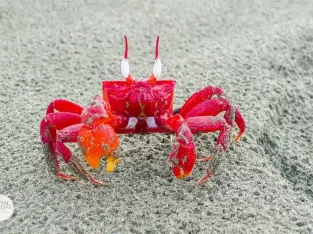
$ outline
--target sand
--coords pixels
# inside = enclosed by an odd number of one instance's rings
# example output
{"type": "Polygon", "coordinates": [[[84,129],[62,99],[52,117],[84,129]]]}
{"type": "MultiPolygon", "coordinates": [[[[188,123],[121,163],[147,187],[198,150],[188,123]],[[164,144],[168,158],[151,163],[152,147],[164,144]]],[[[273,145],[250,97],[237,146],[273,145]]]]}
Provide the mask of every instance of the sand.
{"type": "MultiPolygon", "coordinates": [[[[0,233],[313,233],[313,228],[313,116],[313,2],[308,0],[294,1],[208,1],[204,0],[192,1],[98,1],[93,0],[77,1],[2,1],[0,3],[0,175],[0,193],[9,196],[14,202],[15,212],[12,218],[0,224],[0,233]],[[129,37],[131,70],[133,75],[139,78],[147,77],[152,72],[155,37],[160,34],[160,57],[163,63],[163,79],[174,79],[178,82],[175,91],[175,108],[180,107],[192,93],[208,85],[221,87],[242,112],[247,123],[246,132],[240,142],[231,146],[227,152],[219,157],[214,176],[202,186],[197,187],[193,184],[205,172],[206,164],[197,165],[191,177],[182,181],[176,180],[171,173],[168,156],[171,150],[171,138],[165,135],[121,136],[122,159],[116,170],[110,174],[105,172],[105,161],[94,175],[106,183],[103,187],[92,186],[82,179],[75,182],[65,182],[55,177],[40,142],[39,125],[48,104],[56,98],[65,98],[85,106],[96,94],[101,94],[101,81],[121,79],[120,60],[123,54],[123,34],[129,37]]],[[[195,137],[199,157],[208,155],[212,149],[217,134],[204,134],[195,137]]]]}

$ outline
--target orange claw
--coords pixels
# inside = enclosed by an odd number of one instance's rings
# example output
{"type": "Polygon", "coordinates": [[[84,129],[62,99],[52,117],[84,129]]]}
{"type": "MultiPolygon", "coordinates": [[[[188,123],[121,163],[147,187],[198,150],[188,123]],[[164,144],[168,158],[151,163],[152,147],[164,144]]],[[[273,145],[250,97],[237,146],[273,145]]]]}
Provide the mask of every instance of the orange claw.
{"type": "Polygon", "coordinates": [[[119,158],[114,156],[117,151],[119,144],[119,140],[114,130],[110,125],[106,124],[101,124],[92,129],[86,126],[82,127],[79,133],[78,138],[78,142],[81,148],[87,162],[92,168],[97,168],[100,166],[101,158],[103,157],[107,157],[107,171],[113,171],[115,167],[119,161],[119,158]]]}

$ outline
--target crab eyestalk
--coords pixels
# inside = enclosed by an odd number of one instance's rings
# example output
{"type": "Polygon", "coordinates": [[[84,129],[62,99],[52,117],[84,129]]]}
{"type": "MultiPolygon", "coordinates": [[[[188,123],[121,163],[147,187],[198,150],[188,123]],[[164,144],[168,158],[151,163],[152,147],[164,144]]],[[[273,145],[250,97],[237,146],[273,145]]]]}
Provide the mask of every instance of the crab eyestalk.
{"type": "Polygon", "coordinates": [[[133,80],[132,76],[130,74],[130,68],[128,58],[128,41],[126,35],[124,35],[125,45],[124,57],[123,58],[121,62],[121,71],[123,78],[125,78],[127,81],[132,82],[133,80]]]}
{"type": "Polygon", "coordinates": [[[159,57],[159,36],[158,36],[156,41],[155,56],[155,61],[153,70],[153,74],[156,79],[160,77],[161,75],[161,70],[162,66],[161,61],[159,57]]]}
{"type": "Polygon", "coordinates": [[[124,35],[125,45],[124,59],[128,59],[128,41],[126,35],[124,35]]]}
{"type": "Polygon", "coordinates": [[[161,75],[161,69],[162,65],[161,64],[161,60],[159,58],[159,35],[156,40],[155,53],[155,59],[154,63],[153,72],[150,76],[149,78],[149,82],[152,83],[156,82],[156,79],[160,77],[161,75]]]}
{"type": "Polygon", "coordinates": [[[156,41],[155,54],[155,59],[158,59],[159,51],[159,37],[158,35],[156,41]]]}

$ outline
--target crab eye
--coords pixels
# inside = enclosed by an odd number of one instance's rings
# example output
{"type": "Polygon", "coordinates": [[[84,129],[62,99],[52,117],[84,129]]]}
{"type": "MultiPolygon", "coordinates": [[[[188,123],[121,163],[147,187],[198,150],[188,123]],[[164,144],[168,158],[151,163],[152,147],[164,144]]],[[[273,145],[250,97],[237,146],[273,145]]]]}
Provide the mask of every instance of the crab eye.
{"type": "Polygon", "coordinates": [[[153,69],[153,73],[155,78],[159,78],[161,75],[162,66],[161,61],[158,57],[157,59],[155,59],[154,67],[153,69]]]}
{"type": "Polygon", "coordinates": [[[156,40],[155,51],[155,61],[153,70],[153,74],[155,78],[159,78],[161,75],[161,68],[162,70],[161,60],[159,58],[159,35],[156,40]]]}
{"type": "Polygon", "coordinates": [[[121,64],[121,71],[123,78],[127,78],[128,77],[130,73],[130,69],[128,59],[124,59],[126,58],[122,59],[121,64]]]}
{"type": "Polygon", "coordinates": [[[131,78],[129,78],[130,74],[130,70],[128,58],[128,41],[126,35],[124,35],[125,45],[124,57],[121,62],[121,71],[123,78],[130,79],[131,81],[131,78]]]}

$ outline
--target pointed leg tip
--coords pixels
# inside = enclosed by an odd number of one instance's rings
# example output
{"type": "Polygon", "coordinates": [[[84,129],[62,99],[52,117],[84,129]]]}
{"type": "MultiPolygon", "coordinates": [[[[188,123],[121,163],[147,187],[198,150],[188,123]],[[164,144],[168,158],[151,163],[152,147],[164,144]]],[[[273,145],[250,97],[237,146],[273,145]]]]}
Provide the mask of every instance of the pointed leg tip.
{"type": "Polygon", "coordinates": [[[241,137],[238,138],[237,136],[234,141],[234,143],[235,143],[239,142],[240,138],[241,137]]]}
{"type": "Polygon", "coordinates": [[[206,176],[205,174],[202,178],[200,178],[196,184],[199,185],[201,185],[206,181],[212,177],[213,174],[208,168],[207,172],[206,176]]]}
{"type": "Polygon", "coordinates": [[[205,182],[210,178],[202,178],[201,180],[200,178],[196,184],[198,186],[200,186],[204,184],[204,182],[205,182]]]}
{"type": "Polygon", "coordinates": [[[208,178],[204,179],[202,178],[198,180],[196,184],[197,186],[201,186],[208,178]]]}
{"type": "Polygon", "coordinates": [[[70,181],[74,181],[78,179],[77,178],[72,176],[67,175],[62,173],[58,173],[56,176],[59,178],[70,181]]]}
{"type": "Polygon", "coordinates": [[[197,162],[206,162],[211,160],[212,158],[212,156],[208,156],[208,157],[197,159],[197,162]]]}
{"type": "Polygon", "coordinates": [[[106,184],[104,182],[97,180],[93,179],[95,180],[91,181],[92,184],[98,186],[103,186],[106,184]]]}
{"type": "Polygon", "coordinates": [[[239,133],[236,138],[235,137],[234,143],[237,143],[240,139],[242,137],[243,133],[239,133]]]}

